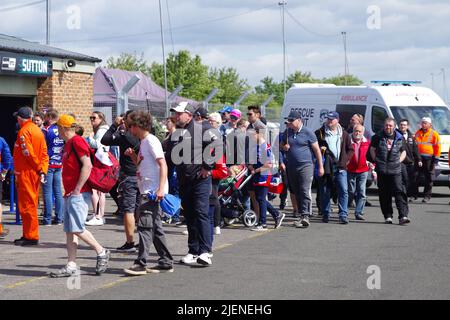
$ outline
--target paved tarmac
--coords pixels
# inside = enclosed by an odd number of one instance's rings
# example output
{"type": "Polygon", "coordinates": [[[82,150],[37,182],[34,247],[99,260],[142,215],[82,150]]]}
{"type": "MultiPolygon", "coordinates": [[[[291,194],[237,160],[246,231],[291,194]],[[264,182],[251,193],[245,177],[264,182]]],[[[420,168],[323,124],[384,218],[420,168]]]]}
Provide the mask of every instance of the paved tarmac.
{"type": "MultiPolygon", "coordinates": [[[[412,223],[406,226],[399,226],[396,218],[393,225],[385,225],[374,188],[369,197],[374,206],[365,208],[367,221],[360,222],[352,219],[349,225],[339,225],[335,213],[329,224],[323,224],[317,216],[313,218],[311,227],[305,230],[294,228],[289,206],[282,228],[261,233],[253,232],[239,224],[232,228],[223,229],[222,234],[216,237],[212,267],[185,266],[176,264],[174,273],[131,277],[124,276],[122,269],[132,264],[135,254],[112,253],[111,268],[102,276],[94,276],[95,253],[84,245],[80,246],[78,263],[81,267],[81,277],[73,279],[49,279],[46,272],[57,270],[66,263],[65,236],[60,226],[41,227],[41,243],[38,247],[26,248],[12,246],[12,241],[21,235],[21,226],[9,226],[11,233],[5,241],[0,241],[0,299],[110,299],[217,300],[258,299],[270,300],[337,299],[450,299],[450,258],[448,246],[450,242],[450,193],[448,187],[438,187],[431,203],[423,204],[419,201],[410,206],[412,223]],[[381,288],[369,290],[368,286],[381,288]]],[[[108,248],[118,247],[124,242],[123,229],[120,220],[108,213],[106,226],[90,227],[97,239],[108,248]]],[[[187,236],[182,234],[183,229],[167,224],[168,242],[174,256],[178,261],[186,252],[187,236]]],[[[113,213],[114,209],[108,199],[108,211],[113,213]]],[[[5,215],[6,220],[11,220],[12,216],[5,215]]],[[[154,263],[158,258],[153,252],[154,263]]]]}

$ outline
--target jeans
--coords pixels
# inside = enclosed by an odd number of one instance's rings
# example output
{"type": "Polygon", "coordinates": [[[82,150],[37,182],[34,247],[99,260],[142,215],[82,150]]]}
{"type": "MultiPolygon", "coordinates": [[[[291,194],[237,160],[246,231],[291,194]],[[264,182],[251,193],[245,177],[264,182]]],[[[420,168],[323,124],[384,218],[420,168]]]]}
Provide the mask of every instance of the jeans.
{"type": "Polygon", "coordinates": [[[355,215],[363,215],[363,213],[366,201],[366,184],[368,176],[368,172],[356,173],[352,173],[348,172],[348,194],[353,196],[355,200],[356,205],[355,211],[355,215]]]}
{"type": "Polygon", "coordinates": [[[266,225],[266,220],[267,210],[271,214],[275,221],[278,218],[279,214],[277,210],[273,208],[273,207],[269,201],[267,201],[268,187],[255,186],[255,191],[256,199],[259,205],[259,209],[260,213],[259,222],[260,225],[266,225]]]}
{"type": "Polygon", "coordinates": [[[204,253],[208,253],[212,251],[210,238],[211,228],[209,213],[209,195],[210,197],[212,187],[211,182],[211,177],[204,179],[197,179],[185,184],[180,184],[180,194],[188,231],[188,243],[189,253],[195,255],[199,255],[204,253]]]}
{"type": "MultiPolygon", "coordinates": [[[[333,181],[337,188],[338,196],[339,218],[348,218],[348,189],[347,172],[344,170],[340,170],[335,172],[333,181]]],[[[324,217],[329,217],[330,210],[331,204],[331,193],[333,185],[329,181],[328,177],[325,176],[320,179],[321,210],[321,212],[324,217]]]]}
{"type": "Polygon", "coordinates": [[[48,180],[41,186],[43,187],[44,207],[43,224],[51,224],[52,222],[53,196],[55,200],[55,223],[61,223],[63,218],[62,215],[63,206],[62,185],[62,168],[49,168],[46,178],[48,180]]]}

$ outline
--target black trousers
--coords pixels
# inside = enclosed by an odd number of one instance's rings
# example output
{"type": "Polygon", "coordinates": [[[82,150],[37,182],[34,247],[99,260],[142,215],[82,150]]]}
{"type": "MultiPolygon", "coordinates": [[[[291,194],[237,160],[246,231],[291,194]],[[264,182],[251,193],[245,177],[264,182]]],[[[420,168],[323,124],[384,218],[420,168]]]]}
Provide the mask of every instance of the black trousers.
{"type": "Polygon", "coordinates": [[[418,168],[413,164],[402,164],[402,180],[406,190],[408,198],[409,197],[413,197],[417,198],[418,196],[418,180],[417,182],[418,175],[418,168]]]}
{"type": "Polygon", "coordinates": [[[406,191],[402,179],[402,175],[401,173],[397,175],[388,175],[378,174],[378,187],[379,199],[382,212],[384,218],[392,218],[393,216],[392,197],[395,197],[395,201],[399,215],[399,219],[403,217],[407,217],[409,213],[406,191]]]}
{"type": "Polygon", "coordinates": [[[424,181],[424,198],[431,198],[432,193],[433,179],[435,171],[434,170],[434,162],[432,158],[428,157],[423,157],[422,155],[422,162],[423,164],[421,168],[419,168],[419,175],[423,175],[424,181]]]}

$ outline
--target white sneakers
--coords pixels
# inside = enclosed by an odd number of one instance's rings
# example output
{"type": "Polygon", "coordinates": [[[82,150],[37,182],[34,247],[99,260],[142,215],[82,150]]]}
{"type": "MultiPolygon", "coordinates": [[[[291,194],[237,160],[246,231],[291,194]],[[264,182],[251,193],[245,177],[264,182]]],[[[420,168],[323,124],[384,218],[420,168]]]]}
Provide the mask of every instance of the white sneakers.
{"type": "Polygon", "coordinates": [[[393,219],[389,217],[385,219],[385,224],[393,224],[393,219]]]}
{"type": "Polygon", "coordinates": [[[85,225],[90,226],[99,226],[104,225],[104,220],[102,219],[96,218],[98,217],[93,217],[93,218],[85,223],[85,225]]]}
{"type": "Polygon", "coordinates": [[[220,235],[221,234],[221,230],[219,226],[215,227],[214,228],[214,234],[216,235],[220,235]]]}
{"type": "Polygon", "coordinates": [[[181,259],[179,263],[190,265],[195,264],[199,264],[204,266],[208,266],[212,265],[212,260],[210,259],[214,256],[213,255],[212,253],[204,253],[199,256],[191,255],[193,254],[188,254],[181,259]]]}
{"type": "Polygon", "coordinates": [[[212,265],[212,261],[210,257],[211,254],[209,253],[203,253],[198,257],[196,262],[199,264],[206,266],[208,266],[212,265]]]}
{"type": "Polygon", "coordinates": [[[197,256],[195,256],[191,254],[187,254],[187,255],[183,257],[180,261],[181,263],[186,264],[193,264],[197,263],[197,256]]]}

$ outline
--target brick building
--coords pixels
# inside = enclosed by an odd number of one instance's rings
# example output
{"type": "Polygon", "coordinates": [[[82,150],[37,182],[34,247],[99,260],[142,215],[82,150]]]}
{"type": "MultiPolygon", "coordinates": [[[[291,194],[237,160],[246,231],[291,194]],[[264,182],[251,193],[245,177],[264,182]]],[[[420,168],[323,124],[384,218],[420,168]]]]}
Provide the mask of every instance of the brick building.
{"type": "Polygon", "coordinates": [[[102,61],[97,58],[48,46],[43,45],[14,37],[0,34],[0,136],[4,137],[11,146],[15,138],[15,120],[12,116],[13,112],[22,106],[27,105],[36,110],[44,111],[50,107],[54,107],[61,113],[71,113],[75,114],[79,123],[89,132],[91,128],[89,120],[89,116],[93,110],[93,76],[97,64],[102,61]]]}

